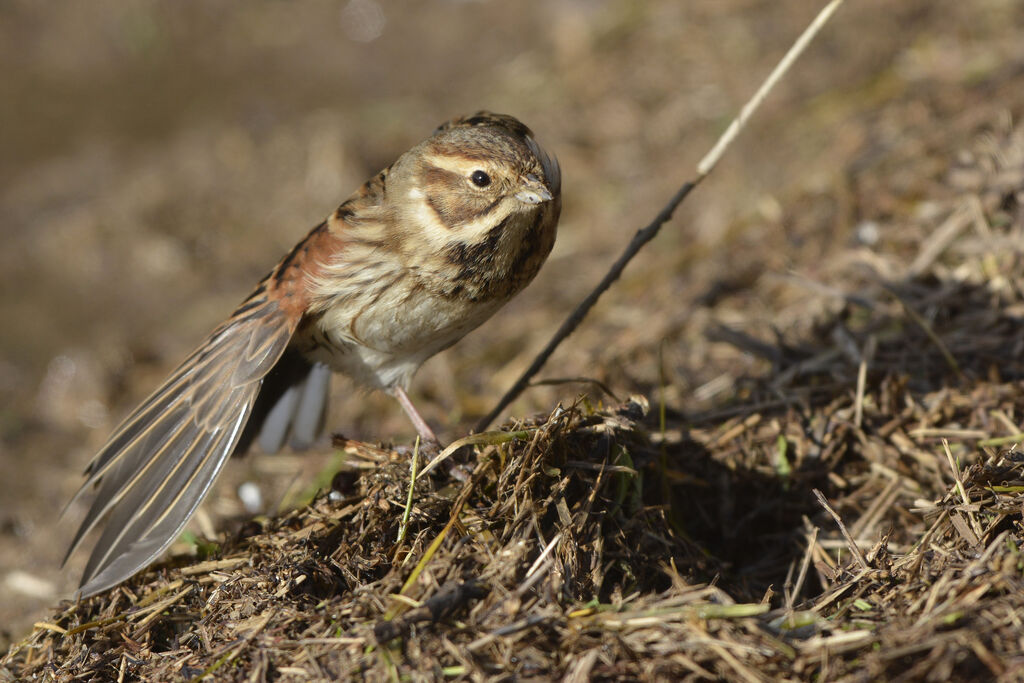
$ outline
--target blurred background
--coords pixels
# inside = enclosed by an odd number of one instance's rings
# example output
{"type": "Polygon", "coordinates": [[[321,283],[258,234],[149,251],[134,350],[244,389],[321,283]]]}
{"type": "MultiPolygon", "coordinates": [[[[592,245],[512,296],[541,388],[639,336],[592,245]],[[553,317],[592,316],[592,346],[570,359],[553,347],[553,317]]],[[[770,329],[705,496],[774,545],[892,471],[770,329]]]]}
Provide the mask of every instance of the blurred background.
{"type": "MultiPolygon", "coordinates": [[[[519,116],[562,162],[564,208],[558,244],[536,282],[485,326],[423,368],[412,395],[444,440],[456,439],[490,408],[636,231],[654,216],[820,7],[805,0],[709,0],[630,2],[587,0],[253,3],[103,0],[43,3],[11,0],[0,6],[0,357],[0,648],[47,616],[46,607],[72,594],[84,555],[61,572],[59,560],[85,508],[59,511],[81,482],[80,472],[117,422],[230,311],[283,253],[370,176],[451,116],[486,108],[519,116]]],[[[708,334],[722,324],[769,342],[812,324],[816,310],[790,273],[829,283],[838,255],[854,247],[913,254],[916,237],[891,219],[907,198],[942,199],[939,177],[969,133],[1018,109],[1024,96],[1024,10],[1011,0],[850,1],[773,95],[748,131],[543,372],[546,379],[591,377],[618,394],[660,391],[673,411],[701,411],[735,398],[737,378],[763,371],[764,361],[708,334]]],[[[264,510],[273,510],[289,487],[308,486],[333,455],[326,444],[311,456],[254,456],[233,464],[195,528],[214,535],[222,518],[245,516],[236,492],[239,481],[260,482],[264,510]]],[[[408,443],[414,432],[390,398],[356,392],[338,377],[328,429],[371,442],[408,443]]],[[[532,388],[505,415],[544,411],[594,388],[572,382],[532,388]]]]}

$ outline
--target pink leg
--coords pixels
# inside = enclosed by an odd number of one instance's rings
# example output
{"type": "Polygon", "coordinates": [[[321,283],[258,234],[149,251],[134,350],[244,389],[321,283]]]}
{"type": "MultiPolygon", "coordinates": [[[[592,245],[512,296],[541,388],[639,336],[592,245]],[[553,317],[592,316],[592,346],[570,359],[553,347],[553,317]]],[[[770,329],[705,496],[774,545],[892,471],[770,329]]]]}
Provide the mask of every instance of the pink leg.
{"type": "Polygon", "coordinates": [[[430,427],[414,406],[407,394],[402,387],[397,386],[393,388],[392,392],[410,419],[423,441],[427,444],[438,446],[441,443],[430,427]]]}

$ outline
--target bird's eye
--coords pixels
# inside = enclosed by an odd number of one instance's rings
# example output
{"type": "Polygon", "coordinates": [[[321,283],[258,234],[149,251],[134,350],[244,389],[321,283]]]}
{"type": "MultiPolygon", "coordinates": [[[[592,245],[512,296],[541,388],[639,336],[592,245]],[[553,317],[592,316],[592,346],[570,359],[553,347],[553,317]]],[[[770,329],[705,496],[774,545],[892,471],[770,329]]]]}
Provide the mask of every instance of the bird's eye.
{"type": "Polygon", "coordinates": [[[475,170],[471,176],[471,181],[478,187],[483,188],[489,186],[491,183],[491,178],[487,173],[482,170],[475,170]]]}

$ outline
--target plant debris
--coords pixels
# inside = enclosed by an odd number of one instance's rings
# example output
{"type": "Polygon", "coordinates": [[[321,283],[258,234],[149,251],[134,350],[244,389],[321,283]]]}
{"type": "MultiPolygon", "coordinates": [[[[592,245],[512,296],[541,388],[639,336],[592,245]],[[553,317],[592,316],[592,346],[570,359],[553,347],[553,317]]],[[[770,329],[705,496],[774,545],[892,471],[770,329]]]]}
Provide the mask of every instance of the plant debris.
{"type": "Polygon", "coordinates": [[[346,490],[320,494],[311,505],[224,540],[212,558],[194,564],[166,563],[101,596],[65,605],[3,659],[7,679],[190,680],[207,675],[236,680],[382,678],[562,678],[572,681],[694,678],[754,681],[780,678],[870,680],[882,677],[940,680],[1003,676],[1024,665],[1020,627],[1024,612],[1024,557],[1021,552],[1024,454],[1016,451],[1023,409],[1020,327],[1007,312],[1020,304],[1020,290],[962,283],[928,287],[931,279],[904,284],[895,307],[875,306],[855,324],[848,310],[816,329],[823,348],[840,338],[858,353],[803,352],[757,382],[730,418],[708,415],[662,421],[641,396],[610,408],[581,403],[474,438],[464,482],[440,473],[416,479],[405,540],[398,540],[410,483],[410,456],[341,440],[358,478],[339,476],[346,490]],[[927,319],[905,313],[928,310],[927,319]]]}

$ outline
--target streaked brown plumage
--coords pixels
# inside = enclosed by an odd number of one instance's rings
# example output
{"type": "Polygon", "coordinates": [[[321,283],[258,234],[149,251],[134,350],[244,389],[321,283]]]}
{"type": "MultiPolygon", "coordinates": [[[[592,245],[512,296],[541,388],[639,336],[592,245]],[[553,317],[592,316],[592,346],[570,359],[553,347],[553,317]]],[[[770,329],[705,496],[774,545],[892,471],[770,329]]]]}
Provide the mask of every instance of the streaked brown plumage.
{"type": "Polygon", "coordinates": [[[95,486],[98,492],[67,553],[107,516],[106,524],[83,573],[80,595],[91,595],[115,585],[151,563],[175,538],[205,496],[229,455],[257,440],[266,451],[278,450],[289,438],[294,446],[308,445],[320,431],[331,369],[347,375],[361,385],[395,394],[425,440],[436,438],[405,396],[405,388],[421,364],[477,327],[533,278],[553,246],[560,207],[559,165],[537,146],[529,129],[512,117],[482,112],[449,122],[372,179],[310,233],[260,283],[254,291],[117,430],[88,467],[88,478],[78,495],[95,486]]]}

